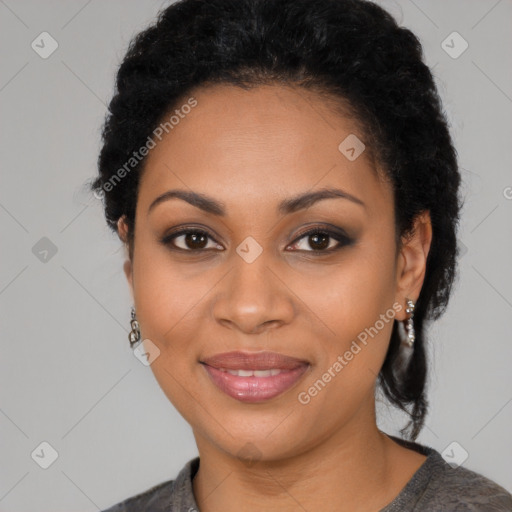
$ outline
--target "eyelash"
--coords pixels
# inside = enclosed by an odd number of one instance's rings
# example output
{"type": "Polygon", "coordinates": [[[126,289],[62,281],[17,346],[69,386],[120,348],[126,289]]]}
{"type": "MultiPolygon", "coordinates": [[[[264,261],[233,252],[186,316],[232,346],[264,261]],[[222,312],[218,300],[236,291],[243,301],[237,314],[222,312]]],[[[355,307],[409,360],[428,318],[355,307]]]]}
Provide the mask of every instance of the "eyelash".
{"type": "MultiPolygon", "coordinates": [[[[317,254],[329,254],[337,251],[346,246],[351,245],[354,241],[346,235],[324,228],[316,227],[300,234],[290,245],[295,245],[302,239],[315,234],[320,234],[337,241],[338,245],[333,248],[320,250],[306,250],[306,252],[317,254]]],[[[219,243],[206,231],[201,229],[183,228],[162,238],[161,243],[172,250],[193,253],[200,253],[212,249],[185,249],[177,247],[173,244],[173,240],[183,235],[192,234],[197,234],[206,236],[216,243],[219,243]]]]}

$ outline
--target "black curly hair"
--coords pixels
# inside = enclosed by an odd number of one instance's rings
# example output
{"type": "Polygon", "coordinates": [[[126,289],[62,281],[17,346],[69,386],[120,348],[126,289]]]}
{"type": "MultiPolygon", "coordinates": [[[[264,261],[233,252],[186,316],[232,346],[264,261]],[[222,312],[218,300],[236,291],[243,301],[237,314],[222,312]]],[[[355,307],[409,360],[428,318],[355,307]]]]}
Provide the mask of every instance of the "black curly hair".
{"type": "Polygon", "coordinates": [[[461,205],[458,195],[460,180],[456,153],[431,71],[423,61],[422,46],[413,32],[399,26],[390,14],[374,3],[364,0],[181,0],[163,9],[151,26],[134,37],[117,73],[116,88],[102,131],[103,145],[98,159],[99,175],[90,185],[96,195],[102,195],[107,223],[116,232],[119,217],[125,216],[128,227],[128,244],[132,249],[139,178],[146,159],[142,158],[119,180],[119,171],[148,138],[158,125],[194,88],[217,83],[230,84],[245,88],[276,84],[308,88],[326,94],[353,115],[363,130],[366,145],[393,186],[397,245],[412,230],[415,217],[426,210],[431,214],[433,234],[423,286],[416,304],[414,318],[416,337],[413,354],[405,368],[401,366],[399,323],[394,322],[389,348],[379,376],[379,384],[390,402],[408,414],[410,421],[401,433],[415,440],[423,426],[427,410],[426,388],[427,362],[425,350],[426,321],[438,318],[446,308],[456,272],[458,251],[456,234],[461,205]]]}

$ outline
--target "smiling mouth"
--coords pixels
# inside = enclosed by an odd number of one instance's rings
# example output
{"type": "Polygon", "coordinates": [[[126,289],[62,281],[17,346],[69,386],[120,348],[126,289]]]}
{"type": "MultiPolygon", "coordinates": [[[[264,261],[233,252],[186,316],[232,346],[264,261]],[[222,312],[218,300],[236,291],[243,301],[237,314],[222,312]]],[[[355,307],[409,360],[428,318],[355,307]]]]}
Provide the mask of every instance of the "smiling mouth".
{"type": "Polygon", "coordinates": [[[232,398],[242,402],[251,403],[265,402],[280,395],[294,386],[300,380],[310,367],[309,363],[301,363],[290,369],[282,368],[251,369],[243,368],[217,368],[205,363],[201,363],[212,383],[221,391],[232,398]]]}

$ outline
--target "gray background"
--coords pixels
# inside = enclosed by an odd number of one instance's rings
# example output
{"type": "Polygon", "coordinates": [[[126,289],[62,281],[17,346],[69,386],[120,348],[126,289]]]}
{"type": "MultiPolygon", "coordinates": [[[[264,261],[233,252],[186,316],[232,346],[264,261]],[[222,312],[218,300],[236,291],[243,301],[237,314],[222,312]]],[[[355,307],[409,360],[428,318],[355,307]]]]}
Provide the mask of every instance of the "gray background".
{"type": "MultiPolygon", "coordinates": [[[[121,245],[105,226],[99,201],[84,191],[84,183],[95,175],[101,125],[113,90],[114,73],[131,37],[147,25],[166,2],[149,0],[29,1],[0,0],[1,76],[0,82],[1,150],[0,225],[1,232],[0,309],[1,340],[0,389],[0,511],[95,511],[175,476],[186,461],[198,454],[190,428],[164,396],[150,371],[131,354],[127,338],[131,301],[122,269],[123,255],[121,245]],[[49,32],[60,46],[49,58],[43,59],[30,46],[43,30],[49,32]],[[30,455],[44,440],[54,447],[59,457],[48,469],[42,469],[30,455]],[[53,255],[50,247],[46,236],[58,251],[53,255]]],[[[455,440],[470,454],[463,466],[482,472],[512,492],[512,443],[510,433],[512,414],[512,333],[512,201],[511,146],[512,74],[510,65],[512,0],[409,1],[383,2],[401,23],[414,31],[423,42],[427,63],[433,67],[459,154],[465,202],[459,238],[466,248],[451,304],[444,318],[432,328],[431,411],[419,440],[442,451],[455,440]],[[455,60],[440,45],[455,30],[469,43],[469,48],[455,60]]],[[[381,427],[394,434],[401,417],[384,405],[380,415],[381,427]]]]}

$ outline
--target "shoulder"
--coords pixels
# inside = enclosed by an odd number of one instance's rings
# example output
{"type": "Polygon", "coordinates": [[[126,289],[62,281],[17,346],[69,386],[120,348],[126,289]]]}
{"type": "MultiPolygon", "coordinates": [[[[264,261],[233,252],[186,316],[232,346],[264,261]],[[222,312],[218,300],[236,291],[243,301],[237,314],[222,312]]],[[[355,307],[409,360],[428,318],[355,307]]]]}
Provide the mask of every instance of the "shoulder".
{"type": "Polygon", "coordinates": [[[512,511],[512,495],[495,482],[474,471],[462,467],[454,468],[444,461],[440,454],[436,452],[434,456],[435,462],[429,483],[419,503],[421,510],[437,510],[464,511],[508,512],[512,511]]]}
{"type": "Polygon", "coordinates": [[[164,511],[171,500],[174,488],[175,480],[170,480],[154,486],[143,492],[126,499],[102,511],[103,512],[132,512],[146,510],[164,511]]]}
{"type": "Polygon", "coordinates": [[[199,464],[199,456],[188,461],[181,470],[175,479],[166,481],[156,485],[141,493],[124,500],[101,512],[138,512],[142,511],[161,512],[167,512],[171,510],[186,510],[197,509],[193,495],[192,478],[198,470],[199,464]]]}
{"type": "Polygon", "coordinates": [[[401,512],[406,511],[437,512],[441,511],[460,512],[512,512],[512,495],[495,482],[472,470],[459,466],[454,466],[445,461],[439,452],[431,447],[389,436],[399,444],[427,456],[425,461],[416,472],[402,491],[391,504],[384,508],[381,512],[401,512]]]}

